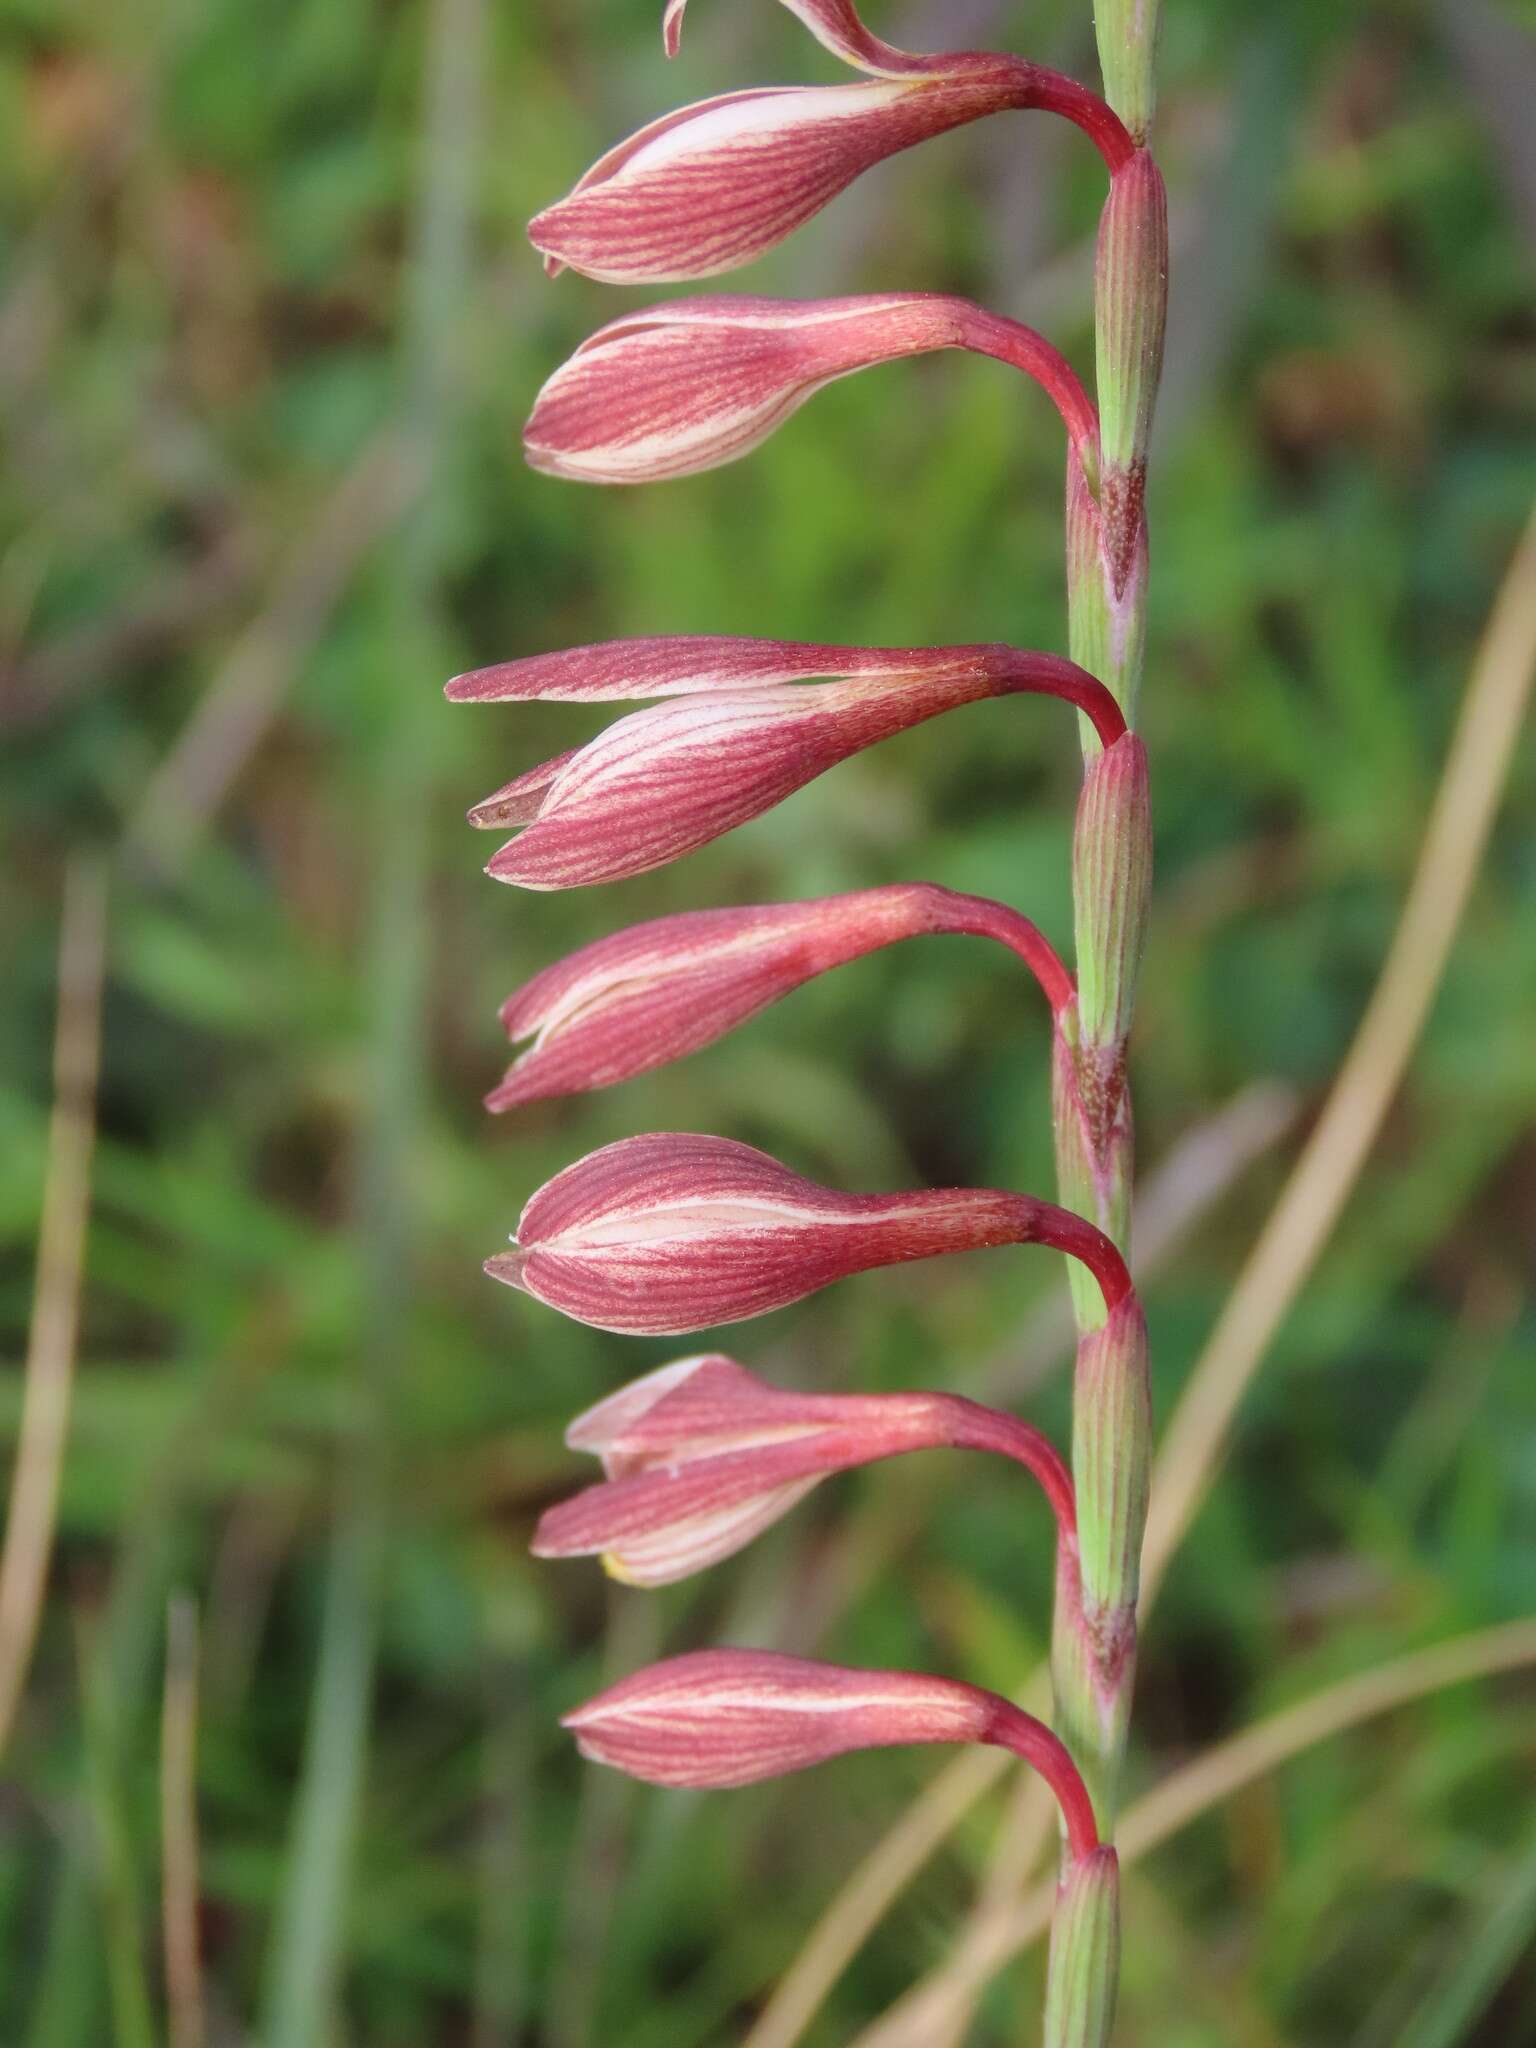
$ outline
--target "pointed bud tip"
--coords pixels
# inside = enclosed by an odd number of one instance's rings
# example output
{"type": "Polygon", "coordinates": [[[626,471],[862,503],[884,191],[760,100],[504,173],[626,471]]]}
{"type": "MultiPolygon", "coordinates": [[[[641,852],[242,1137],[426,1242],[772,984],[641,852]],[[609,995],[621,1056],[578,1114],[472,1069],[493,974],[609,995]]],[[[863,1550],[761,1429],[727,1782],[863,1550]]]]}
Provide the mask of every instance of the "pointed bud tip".
{"type": "Polygon", "coordinates": [[[525,432],[522,444],[525,463],[539,474],[566,477],[574,474],[565,467],[559,454],[547,444],[539,442],[525,432]]]}
{"type": "Polygon", "coordinates": [[[528,1254],[515,1244],[512,1250],[494,1255],[483,1262],[483,1272],[504,1284],[522,1291],[526,1291],[523,1277],[528,1254]]]}
{"type": "Polygon", "coordinates": [[[527,232],[530,243],[543,259],[543,268],[547,277],[556,278],[568,267],[556,246],[558,231],[554,220],[561,208],[557,205],[537,215],[528,225],[527,232]]]}

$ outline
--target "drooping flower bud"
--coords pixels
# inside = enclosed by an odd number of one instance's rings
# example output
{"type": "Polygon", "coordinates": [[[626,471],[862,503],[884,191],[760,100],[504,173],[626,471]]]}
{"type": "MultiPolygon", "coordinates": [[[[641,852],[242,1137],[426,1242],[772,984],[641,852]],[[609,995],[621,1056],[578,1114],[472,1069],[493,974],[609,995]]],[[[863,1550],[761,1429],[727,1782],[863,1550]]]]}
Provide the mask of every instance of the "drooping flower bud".
{"type": "Polygon", "coordinates": [[[849,1195],[811,1183],[753,1147],[709,1136],[662,1133],[622,1140],[585,1157],[536,1191],[522,1213],[512,1251],[489,1259],[486,1271],[580,1321],[618,1332],[667,1336],[741,1320],[787,1305],[855,1273],[946,1252],[1031,1243],[1051,1245],[1092,1268],[1110,1308],[1131,1290],[1125,1263],[1107,1238],[1080,1217],[1036,1198],[995,1189],[939,1189],[884,1195],[849,1195]]]}
{"type": "Polygon", "coordinates": [[[564,477],[617,485],[683,476],[728,462],[755,446],[822,386],[872,365],[955,347],[1005,361],[1037,380],[1055,401],[1074,444],[1092,460],[1097,424],[1092,403],[1061,353],[1028,328],[949,295],[906,293],[808,302],[729,296],[666,303],[616,320],[586,341],[544,385],[525,431],[525,450],[533,467],[564,477]]]}
{"type": "Polygon", "coordinates": [[[1104,683],[1075,662],[998,643],[975,643],[919,648],[868,647],[729,636],[677,635],[608,641],[523,658],[470,671],[450,679],[444,693],[452,702],[593,702],[658,699],[769,687],[821,677],[882,681],[946,677],[957,671],[984,676],[991,682],[987,695],[1050,694],[1074,705],[1091,721],[1102,744],[1109,747],[1127,729],[1123,713],[1104,683]]]}
{"type": "Polygon", "coordinates": [[[1041,1722],[999,1696],[954,1680],[903,1671],[857,1670],[769,1652],[726,1649],[693,1653],[641,1670],[564,1717],[583,1755],[654,1785],[726,1789],[801,1770],[854,1750],[907,1744],[984,1743],[1004,1747],[1023,1758],[1046,1779],[1060,1804],[1073,1860],[1090,1857],[1099,1845],[1090,1799],[1065,1747],[1041,1722]]]}
{"type": "Polygon", "coordinates": [[[857,651],[757,641],[703,643],[721,652],[716,674],[746,670],[747,681],[714,689],[700,679],[700,652],[686,640],[618,643],[476,673],[448,686],[460,701],[501,696],[572,698],[643,694],[679,698],[624,718],[586,746],[525,773],[469,812],[471,822],[484,827],[526,826],[522,838],[501,848],[487,869],[496,878],[540,891],[603,882],[643,873],[693,850],[769,809],[848,755],[960,704],[1013,693],[1054,694],[1088,712],[1108,740],[1124,729],[1110,693],[1076,665],[1059,657],[992,646],[904,651],[896,668],[896,650],[857,651]],[[842,669],[845,679],[810,688],[790,687],[769,677],[808,673],[842,669]],[[582,656],[589,657],[594,674],[584,682],[582,656]]]}
{"type": "Polygon", "coordinates": [[[710,1354],[660,1368],[579,1417],[566,1436],[572,1447],[599,1450],[608,1478],[544,1514],[532,1548],[545,1557],[600,1554],[612,1575],[643,1587],[669,1584],[736,1552],[788,1511],[823,1477],[926,1447],[988,1450],[1010,1457],[1034,1474],[1048,1497],[1064,1539],[1073,1538],[1072,1482],[1059,1455],[1042,1434],[1018,1418],[955,1396],[933,1393],[840,1396],[807,1394],[773,1388],[722,1354],[710,1354]]]}
{"type": "MultiPolygon", "coordinates": [[[[783,240],[874,164],[932,136],[1002,110],[1040,108],[1062,113],[1089,133],[1112,171],[1130,153],[1130,138],[1105,103],[1070,78],[1008,55],[976,52],[921,56],[901,52],[868,35],[849,5],[804,4],[791,8],[828,47],[873,78],[872,84],[757,89],[716,97],[667,115],[618,145],[588,171],[568,197],[534,219],[529,234],[552,275],[567,265],[591,277],[622,283],[668,282],[709,276],[749,262],[783,240]]],[[[682,8],[671,6],[665,23],[668,47],[675,50],[682,8]]]]}
{"type": "Polygon", "coordinates": [[[1073,981],[1052,948],[1028,919],[1001,904],[925,884],[898,884],[814,901],[675,914],[600,939],[536,975],[503,1005],[500,1018],[511,1040],[533,1039],[486,1100],[493,1112],[558,1095],[612,1085],[701,1049],[822,972],[919,934],[962,933],[996,937],[1028,963],[1057,1012],[1072,999],[1073,981]]]}
{"type": "Polygon", "coordinates": [[[492,878],[540,891],[596,884],[638,875],[677,859],[760,815],[850,755],[947,710],[992,694],[985,677],[952,673],[945,676],[830,682],[819,686],[718,692],[654,706],[625,717],[571,757],[551,776],[546,766],[516,779],[469,811],[470,822],[482,828],[525,827],[486,864],[492,878]]]}

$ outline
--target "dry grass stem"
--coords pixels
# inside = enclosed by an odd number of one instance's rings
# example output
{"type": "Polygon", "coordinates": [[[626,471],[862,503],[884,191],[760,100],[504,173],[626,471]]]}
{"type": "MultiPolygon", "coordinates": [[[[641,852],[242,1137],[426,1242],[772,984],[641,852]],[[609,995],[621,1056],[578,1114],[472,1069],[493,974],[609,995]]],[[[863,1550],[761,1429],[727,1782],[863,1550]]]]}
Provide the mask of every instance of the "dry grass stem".
{"type": "Polygon", "coordinates": [[[196,1607],[188,1595],[172,1598],[167,1611],[166,1660],[161,1725],[162,1936],[169,2025],[169,2048],[202,2048],[206,2038],[199,1930],[199,1866],[196,1791],[196,1751],[199,1669],[199,1633],[196,1607]]]}
{"type": "Polygon", "coordinates": [[[79,862],[67,874],[61,923],[54,1056],[54,1092],[20,1423],[0,1571],[0,1754],[8,1743],[31,1662],[53,1543],[59,1486],[73,1383],[95,1129],[106,924],[105,881],[97,867],[79,862]]]}
{"type": "Polygon", "coordinates": [[[1209,1338],[1160,1445],[1143,1564],[1143,1601],[1153,1594],[1207,1491],[1235,1411],[1279,1325],[1304,1285],[1348,1200],[1399,1086],[1433,1003],[1482,860],[1536,676],[1536,516],[1533,511],[1500,588],[1477,654],[1404,907],[1379,979],[1320,1116],[1209,1338]]]}
{"type": "MultiPolygon", "coordinates": [[[[1215,1806],[1316,1745],[1383,1714],[1454,1685],[1536,1665],[1536,1621],[1521,1621],[1456,1639],[1404,1657],[1336,1685],[1274,1715],[1205,1753],[1127,1809],[1117,1837],[1122,1864],[1134,1863],[1215,1806]]],[[[958,2000],[973,2002],[988,1980],[1048,1929],[1054,1886],[1048,1882],[998,1906],[974,1923],[948,1965],[856,2037],[851,2048],[929,2048],[958,2000]]]]}

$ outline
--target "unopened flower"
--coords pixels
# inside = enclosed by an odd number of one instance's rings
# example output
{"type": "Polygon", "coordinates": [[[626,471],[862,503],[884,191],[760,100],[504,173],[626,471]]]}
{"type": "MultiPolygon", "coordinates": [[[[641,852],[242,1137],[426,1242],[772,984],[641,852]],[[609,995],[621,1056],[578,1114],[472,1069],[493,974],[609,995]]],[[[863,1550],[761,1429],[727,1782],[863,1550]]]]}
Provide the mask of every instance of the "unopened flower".
{"type": "Polygon", "coordinates": [[[1110,1308],[1131,1291],[1127,1268],[1111,1241],[1083,1218],[1046,1201],[997,1189],[938,1189],[879,1195],[846,1194],[811,1183],[753,1147],[708,1135],[654,1134],[619,1141],[581,1159],[538,1190],[524,1209],[511,1250],[487,1261],[486,1271],[580,1321],[605,1329],[640,1334],[676,1334],[753,1317],[803,1298],[833,1281],[874,1268],[948,1252],[1027,1243],[1050,1245],[1091,1268],[1110,1308]]]}
{"type": "Polygon", "coordinates": [[[654,1587],[675,1581],[737,1551],[788,1511],[824,1476],[923,1448],[986,1449],[1012,1458],[1034,1474],[1048,1497],[1064,1539],[1073,1540],[1073,1502],[1070,1476],[1054,1447],[1025,1421],[956,1396],[931,1392],[842,1396],[791,1392],[770,1386],[727,1357],[712,1353],[659,1368],[578,1418],[566,1436],[570,1445],[599,1452],[608,1478],[545,1513],[532,1546],[537,1556],[601,1555],[609,1572],[630,1583],[654,1587]]]}
{"type": "Polygon", "coordinates": [[[816,975],[910,936],[939,933],[984,935],[999,939],[1027,961],[1057,1013],[1073,999],[1073,980],[1048,942],[1027,918],[999,903],[916,882],[811,901],[674,914],[602,938],[537,974],[502,1006],[501,1019],[510,1040],[533,1040],[486,1099],[493,1112],[548,1097],[612,1085],[703,1048],[816,975]]]}
{"type": "Polygon", "coordinates": [[[680,476],[723,464],[754,447],[823,385],[872,365],[952,347],[1004,360],[1041,383],[1060,411],[1074,445],[1091,461],[1097,418],[1082,385],[1061,354],[1030,329],[958,298],[939,294],[905,293],[808,302],[726,296],[669,302],[619,319],[589,338],[543,387],[525,432],[525,449],[533,467],[565,477],[620,485],[680,476]]]}
{"type": "Polygon", "coordinates": [[[1046,1779],[1059,1802],[1072,1861],[1092,1855],[1099,1843],[1091,1799],[1064,1745],[1041,1722],[996,1694],[954,1680],[903,1671],[856,1670],[766,1651],[714,1650],[680,1656],[633,1674],[565,1717],[583,1755],[647,1782],[672,1787],[729,1788],[797,1771],[851,1751],[904,1744],[985,1742],[1019,1755],[1046,1779]]]}
{"type": "Polygon", "coordinates": [[[525,773],[471,810],[470,821],[482,827],[525,826],[521,838],[500,848],[486,870],[496,878],[540,891],[597,883],[643,873],[692,851],[767,810],[849,755],[958,705],[1013,693],[1054,694],[1088,713],[1108,745],[1123,731],[1123,717],[1105,687],[1064,657],[994,646],[860,652],[758,641],[681,640],[623,642],[478,672],[448,686],[459,701],[503,697],[581,698],[639,694],[676,698],[622,719],[587,745],[525,773]],[[810,688],[788,685],[781,676],[837,673],[841,678],[810,688]],[[594,673],[583,683],[583,655],[594,673]]]}
{"type": "MultiPolygon", "coordinates": [[[[1104,102],[1071,79],[1007,54],[971,52],[916,57],[869,37],[849,5],[797,4],[792,9],[828,47],[872,81],[851,86],[757,88],[712,98],[660,118],[616,147],[589,170],[568,197],[535,218],[528,232],[553,275],[566,265],[595,278],[624,283],[660,282],[705,277],[746,264],[780,242],[872,166],[910,146],[997,111],[1040,107],[1064,114],[1089,132],[1112,170],[1131,152],[1130,137],[1104,102]]],[[[667,47],[675,49],[681,9],[668,8],[667,47]]]]}

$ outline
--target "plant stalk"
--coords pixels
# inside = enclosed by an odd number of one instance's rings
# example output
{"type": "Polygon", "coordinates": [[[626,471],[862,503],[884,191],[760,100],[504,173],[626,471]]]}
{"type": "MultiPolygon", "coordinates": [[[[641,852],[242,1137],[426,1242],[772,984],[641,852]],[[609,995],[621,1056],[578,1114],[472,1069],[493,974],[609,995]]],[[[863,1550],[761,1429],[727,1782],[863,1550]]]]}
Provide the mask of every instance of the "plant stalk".
{"type": "MultiPolygon", "coordinates": [[[[1113,177],[1100,228],[1095,281],[1095,333],[1100,441],[1096,476],[1068,455],[1066,546],[1070,654],[1111,688],[1133,730],[1107,751],[1084,729],[1085,772],[1072,859],[1079,998],[1059,1018],[1054,1060],[1053,1113],[1060,1200],[1098,1224],[1128,1256],[1135,1144],[1126,1055],[1150,896],[1151,834],[1145,751],[1134,729],[1145,647],[1148,564],[1145,511],[1147,449],[1162,357],[1167,285],[1166,206],[1162,180],[1143,142],[1151,117],[1158,0],[1098,0],[1096,24],[1108,98],[1141,146],[1113,177]]],[[[1074,1391],[1073,1454],[1080,1548],[1076,1571],[1059,1572],[1052,1659],[1056,1724],[1090,1787],[1105,1844],[1111,1843],[1135,1674],[1137,1578],[1147,1510],[1151,1415],[1145,1325],[1105,1317],[1102,1300],[1074,1274],[1071,1281],[1079,1342],[1074,1391]]],[[[1111,1885],[1084,1899],[1070,1871],[1062,1881],[1048,1973],[1046,2048],[1104,2048],[1111,2031],[1118,1969],[1118,1937],[1111,1885]]]]}

